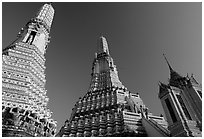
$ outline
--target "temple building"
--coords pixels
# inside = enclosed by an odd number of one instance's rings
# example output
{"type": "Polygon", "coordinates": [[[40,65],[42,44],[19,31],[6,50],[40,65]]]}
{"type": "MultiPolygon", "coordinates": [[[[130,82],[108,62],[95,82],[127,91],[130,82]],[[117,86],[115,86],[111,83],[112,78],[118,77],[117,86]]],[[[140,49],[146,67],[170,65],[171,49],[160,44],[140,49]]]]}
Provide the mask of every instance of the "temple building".
{"type": "Polygon", "coordinates": [[[168,128],[172,136],[179,137],[189,136],[192,137],[201,137],[202,135],[202,86],[195,79],[193,75],[184,77],[178,74],[170,65],[168,61],[164,55],[170,71],[170,77],[169,82],[168,84],[160,83],[159,88],[159,95],[158,95],[161,101],[167,120],[168,124],[168,128]]]}
{"type": "Polygon", "coordinates": [[[54,15],[54,10],[51,4],[45,4],[39,11],[36,16],[29,21],[21,30],[17,36],[17,39],[4,49],[2,53],[2,136],[13,137],[22,137],[20,136],[34,137],[38,136],[39,137],[43,136],[50,137],[55,135],[56,129],[56,121],[52,119],[51,114],[52,112],[47,108],[48,98],[46,95],[47,92],[45,88],[45,53],[49,43],[50,39],[49,35],[52,22],[54,15]]]}
{"type": "Polygon", "coordinates": [[[98,49],[93,62],[92,68],[91,81],[90,86],[86,94],[77,101],[73,109],[70,118],[65,121],[65,123],[57,134],[56,136],[61,137],[110,137],[119,136],[121,137],[136,136],[140,137],[145,136],[161,136],[165,137],[171,136],[169,131],[167,128],[168,125],[163,116],[154,116],[152,113],[148,112],[148,109],[143,102],[138,93],[133,93],[128,90],[122,83],[119,79],[117,69],[111,56],[110,55],[107,41],[105,37],[101,36],[98,41],[98,49]]]}
{"type": "Polygon", "coordinates": [[[186,137],[202,137],[202,86],[196,80],[193,75],[184,77],[179,74],[173,69],[164,54],[164,56],[170,71],[169,84],[159,83],[159,92],[158,96],[163,107],[166,119],[163,115],[157,116],[153,115],[145,105],[138,92],[130,92],[122,83],[119,78],[116,66],[110,54],[107,41],[104,36],[99,37],[97,47],[97,51],[93,60],[90,86],[83,96],[79,98],[73,108],[69,119],[66,119],[64,124],[56,134],[57,122],[52,118],[52,114],[47,105],[48,101],[47,92],[45,88],[46,79],[45,78],[45,55],[50,39],[50,31],[54,15],[54,10],[51,4],[44,4],[35,17],[30,20],[19,32],[16,39],[2,51],[2,136],[5,137],[91,137],[186,137]]]}

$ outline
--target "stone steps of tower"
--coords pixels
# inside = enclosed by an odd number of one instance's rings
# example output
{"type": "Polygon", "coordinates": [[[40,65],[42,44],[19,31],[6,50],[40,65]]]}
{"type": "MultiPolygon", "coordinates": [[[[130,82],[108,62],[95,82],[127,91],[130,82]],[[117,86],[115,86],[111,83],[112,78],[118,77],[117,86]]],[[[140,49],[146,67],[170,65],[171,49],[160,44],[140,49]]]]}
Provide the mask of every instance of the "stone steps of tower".
{"type": "Polygon", "coordinates": [[[141,119],[141,115],[137,113],[129,112],[125,111],[127,112],[123,112],[123,114],[124,124],[126,125],[137,134],[139,135],[137,136],[147,136],[147,134],[144,127],[143,127],[141,119]]]}
{"type": "Polygon", "coordinates": [[[142,125],[141,121],[137,121],[129,119],[124,119],[124,123],[128,124],[132,124],[138,126],[142,126],[142,125]]]}
{"type": "Polygon", "coordinates": [[[144,127],[143,127],[142,123],[140,119],[132,119],[124,118],[124,124],[126,125],[138,135],[136,136],[145,136],[143,137],[147,136],[147,134],[144,127]]]}

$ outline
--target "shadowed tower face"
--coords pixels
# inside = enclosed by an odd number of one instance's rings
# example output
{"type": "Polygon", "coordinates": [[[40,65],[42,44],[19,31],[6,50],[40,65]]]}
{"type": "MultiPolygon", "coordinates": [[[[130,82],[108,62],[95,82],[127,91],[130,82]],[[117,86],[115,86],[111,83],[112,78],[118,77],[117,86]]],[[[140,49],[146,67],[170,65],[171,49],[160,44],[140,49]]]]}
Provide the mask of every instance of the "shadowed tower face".
{"type": "MultiPolygon", "coordinates": [[[[109,52],[108,45],[107,41],[105,37],[101,36],[98,41],[98,46],[93,63],[92,68],[91,80],[89,89],[85,96],[79,99],[72,110],[72,115],[71,113],[70,119],[65,121],[65,125],[64,125],[56,136],[71,136],[69,137],[78,136],[83,136],[87,137],[92,136],[147,136],[144,128],[141,122],[142,113],[145,107],[141,98],[138,93],[132,93],[123,85],[119,79],[117,69],[109,52]]],[[[163,121],[165,119],[161,118],[163,121]]]]}
{"type": "Polygon", "coordinates": [[[18,34],[16,40],[3,50],[2,61],[2,116],[2,130],[3,136],[54,136],[56,129],[56,122],[51,117],[51,111],[47,108],[48,98],[46,95],[47,92],[45,88],[45,57],[44,55],[48,46],[50,36],[49,35],[52,22],[54,15],[54,11],[53,7],[49,4],[45,4],[39,11],[37,15],[28,22],[21,30],[18,34]]]}

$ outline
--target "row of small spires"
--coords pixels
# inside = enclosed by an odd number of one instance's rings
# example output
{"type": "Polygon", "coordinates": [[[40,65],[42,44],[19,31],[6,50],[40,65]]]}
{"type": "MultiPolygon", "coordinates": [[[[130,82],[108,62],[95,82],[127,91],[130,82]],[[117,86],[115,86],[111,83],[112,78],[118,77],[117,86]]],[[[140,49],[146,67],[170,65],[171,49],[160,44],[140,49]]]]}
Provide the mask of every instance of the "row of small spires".
{"type": "MultiPolygon", "coordinates": [[[[194,77],[193,72],[189,78],[188,72],[186,76],[186,77],[179,76],[183,79],[187,79],[187,81],[191,81],[190,82],[195,84],[200,85],[196,80],[194,77]]],[[[163,83],[160,81],[159,81],[158,85],[161,86],[162,85],[169,86],[171,84],[167,84],[167,85],[163,83]]],[[[171,80],[169,79],[168,79],[169,81],[171,80]]]]}
{"type": "MultiPolygon", "coordinates": [[[[122,90],[125,91],[123,92],[128,91],[129,95],[131,92],[129,91],[128,90],[126,87],[122,87],[112,86],[111,87],[101,88],[98,89],[93,91],[88,91],[87,94],[91,94],[100,92],[111,91],[122,90]]],[[[137,95],[140,93],[136,93],[137,95]]],[[[81,99],[81,97],[78,98],[81,99]]],[[[84,97],[85,97],[85,96],[84,95],[84,97]]]]}

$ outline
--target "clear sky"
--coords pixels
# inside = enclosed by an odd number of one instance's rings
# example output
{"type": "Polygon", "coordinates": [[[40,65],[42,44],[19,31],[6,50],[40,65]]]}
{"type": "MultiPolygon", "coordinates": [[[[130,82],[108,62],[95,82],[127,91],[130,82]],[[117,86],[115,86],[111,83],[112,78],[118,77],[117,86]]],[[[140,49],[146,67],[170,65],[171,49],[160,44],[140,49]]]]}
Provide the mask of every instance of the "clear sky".
{"type": "MultiPolygon", "coordinates": [[[[168,83],[169,71],[162,54],[165,53],[172,67],[180,74],[184,76],[188,73],[193,73],[198,82],[202,82],[202,4],[201,3],[52,3],[55,10],[55,14],[51,30],[51,41],[45,55],[46,59],[46,88],[48,92],[49,101],[48,105],[53,113],[53,117],[58,123],[58,129],[63,125],[65,120],[69,118],[72,109],[78,98],[85,95],[90,83],[91,71],[91,67],[97,47],[97,40],[101,34],[107,38],[110,53],[117,67],[119,73],[119,77],[122,83],[132,92],[139,93],[142,99],[146,105],[154,115],[160,115],[163,111],[158,95],[158,81],[168,83]]],[[[2,47],[4,48],[10,44],[16,37],[21,28],[32,18],[44,3],[12,3],[2,3],[2,47]]]]}

